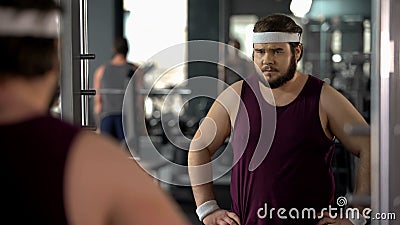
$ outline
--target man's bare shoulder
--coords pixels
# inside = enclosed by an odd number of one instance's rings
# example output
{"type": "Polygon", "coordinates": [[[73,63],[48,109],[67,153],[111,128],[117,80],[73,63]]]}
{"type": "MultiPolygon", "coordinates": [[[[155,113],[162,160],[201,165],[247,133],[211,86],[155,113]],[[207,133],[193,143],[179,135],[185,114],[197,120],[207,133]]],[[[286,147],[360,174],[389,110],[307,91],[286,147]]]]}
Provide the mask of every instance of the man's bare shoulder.
{"type": "Polygon", "coordinates": [[[67,209],[70,213],[72,219],[78,223],[74,224],[93,224],[94,222],[110,220],[116,222],[115,224],[165,224],[165,217],[174,224],[187,224],[180,212],[178,207],[161,190],[156,184],[154,179],[148,174],[120,147],[118,143],[104,136],[88,132],[81,132],[73,143],[66,173],[66,183],[67,209]],[[155,217],[151,215],[152,209],[156,206],[161,208],[157,211],[160,217],[155,217]]]}
{"type": "Polygon", "coordinates": [[[96,70],[95,69],[95,73],[101,73],[105,70],[106,66],[107,65],[101,64],[103,65],[98,66],[96,70]]]}
{"type": "Polygon", "coordinates": [[[236,93],[240,95],[242,87],[242,85],[244,81],[243,80],[239,80],[241,81],[238,81],[234,83],[230,86],[236,93]]]}
{"type": "Polygon", "coordinates": [[[221,94],[219,95],[218,100],[224,102],[229,102],[233,99],[239,100],[242,87],[243,81],[243,80],[239,81],[238,81],[229,86],[224,90],[223,90],[221,94]]]}
{"type": "Polygon", "coordinates": [[[343,103],[348,101],[342,94],[330,85],[324,82],[321,90],[320,103],[325,109],[328,108],[335,108],[345,106],[350,106],[347,104],[343,104],[343,103]],[[332,103],[341,103],[338,105],[336,105],[332,103]]]}
{"type": "Polygon", "coordinates": [[[136,195],[125,195],[131,191],[144,191],[153,185],[149,175],[125,152],[114,140],[105,136],[86,131],[82,131],[75,139],[71,147],[66,166],[66,190],[74,201],[73,203],[78,209],[85,205],[90,206],[95,206],[100,210],[108,210],[110,201],[117,199],[124,196],[131,201],[139,197],[136,195]],[[136,181],[141,180],[141,182],[136,181]]]}
{"type": "Polygon", "coordinates": [[[233,84],[224,90],[218,97],[216,101],[223,107],[224,107],[230,119],[231,124],[234,124],[239,107],[241,101],[240,100],[241,92],[243,81],[238,81],[233,84]]]}
{"type": "Polygon", "coordinates": [[[94,164],[91,166],[97,166],[99,162],[106,163],[112,165],[113,162],[120,161],[127,161],[129,158],[129,154],[122,149],[119,143],[108,137],[91,132],[83,131],[78,136],[75,140],[71,148],[72,152],[71,153],[79,156],[79,159],[77,156],[76,158],[83,161],[88,161],[84,164],[94,164]]]}
{"type": "Polygon", "coordinates": [[[104,183],[109,183],[108,188],[117,189],[135,186],[136,185],[128,181],[124,182],[120,182],[120,180],[141,179],[144,175],[142,168],[138,165],[136,161],[132,159],[128,153],[128,151],[122,148],[119,143],[108,137],[91,132],[86,131],[82,131],[75,139],[71,147],[70,155],[69,155],[67,163],[67,172],[73,175],[71,179],[79,185],[86,185],[93,188],[104,183]],[[78,177],[82,177],[83,180],[79,180],[78,177]]]}

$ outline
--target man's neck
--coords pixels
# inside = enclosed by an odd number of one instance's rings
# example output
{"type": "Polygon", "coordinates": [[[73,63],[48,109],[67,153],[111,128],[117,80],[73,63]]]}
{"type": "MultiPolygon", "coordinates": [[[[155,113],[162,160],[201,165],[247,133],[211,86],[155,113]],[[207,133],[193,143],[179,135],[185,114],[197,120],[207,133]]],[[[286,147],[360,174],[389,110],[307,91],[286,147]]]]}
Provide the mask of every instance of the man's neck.
{"type": "Polygon", "coordinates": [[[122,65],[127,63],[126,57],[124,55],[120,54],[116,54],[112,59],[111,64],[116,65],[122,65]]]}
{"type": "Polygon", "coordinates": [[[260,89],[266,101],[272,104],[272,100],[270,94],[271,93],[274,99],[275,104],[279,106],[288,104],[289,103],[295,98],[296,98],[304,86],[305,82],[307,81],[307,77],[306,75],[299,72],[296,72],[293,78],[289,81],[280,87],[278,88],[272,89],[268,88],[263,85],[260,85],[260,89]]]}
{"type": "Polygon", "coordinates": [[[0,124],[9,124],[18,122],[26,120],[32,118],[36,116],[45,115],[47,111],[46,99],[48,98],[44,84],[37,82],[33,81],[26,81],[22,79],[12,80],[4,82],[0,84],[0,124]]]}
{"type": "Polygon", "coordinates": [[[296,92],[301,85],[302,88],[302,82],[306,77],[301,73],[296,71],[294,77],[283,85],[277,88],[273,89],[272,88],[272,93],[276,94],[280,94],[296,92]]]}

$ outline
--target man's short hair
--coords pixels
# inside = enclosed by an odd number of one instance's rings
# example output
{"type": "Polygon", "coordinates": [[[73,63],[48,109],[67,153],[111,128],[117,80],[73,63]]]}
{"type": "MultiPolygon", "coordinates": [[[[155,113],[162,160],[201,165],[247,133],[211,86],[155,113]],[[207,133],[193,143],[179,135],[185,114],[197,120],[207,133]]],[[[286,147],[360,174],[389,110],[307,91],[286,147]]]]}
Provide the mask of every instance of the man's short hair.
{"type": "Polygon", "coordinates": [[[302,34],[302,28],[298,25],[297,25],[293,19],[286,15],[282,14],[272,14],[257,21],[254,27],[253,32],[280,32],[297,33],[302,34]]]}
{"type": "MultiPolygon", "coordinates": [[[[255,25],[254,24],[253,32],[278,32],[297,33],[301,35],[303,31],[303,30],[293,19],[286,15],[282,14],[272,14],[268,16],[261,19],[257,21],[255,25]]],[[[291,48],[292,54],[294,54],[294,49],[301,43],[299,42],[291,42],[289,43],[291,48]]],[[[301,59],[303,53],[301,53],[299,60],[301,59]]]]}
{"type": "MultiPolygon", "coordinates": [[[[7,78],[7,76],[13,76],[17,75],[21,77],[29,78],[33,78],[42,76],[52,69],[53,69],[58,57],[58,47],[56,41],[57,37],[36,37],[29,35],[16,35],[4,33],[0,35],[0,78],[7,78]]],[[[36,10],[41,13],[45,14],[55,10],[60,12],[61,8],[52,0],[5,0],[0,2],[0,8],[10,8],[21,13],[28,10],[36,10]]]]}
{"type": "Polygon", "coordinates": [[[127,39],[122,37],[116,37],[114,41],[114,47],[115,53],[120,54],[124,54],[122,55],[126,56],[129,50],[129,47],[127,39]]]}

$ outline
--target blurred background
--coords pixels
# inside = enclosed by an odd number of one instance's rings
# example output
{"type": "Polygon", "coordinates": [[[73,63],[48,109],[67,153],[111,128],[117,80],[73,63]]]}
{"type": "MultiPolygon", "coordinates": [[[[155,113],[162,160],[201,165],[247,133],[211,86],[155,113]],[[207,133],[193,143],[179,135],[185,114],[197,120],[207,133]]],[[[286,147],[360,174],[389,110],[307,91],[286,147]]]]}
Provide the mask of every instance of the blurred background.
{"type": "MultiPolygon", "coordinates": [[[[273,13],[281,13],[289,15],[303,28],[302,42],[304,46],[304,55],[298,66],[299,71],[316,76],[334,87],[350,100],[368,122],[371,122],[371,108],[375,109],[377,118],[383,114],[379,109],[383,96],[378,75],[380,61],[370,54],[378,49],[373,48],[373,41],[380,46],[379,25],[382,18],[394,18],[393,10],[400,9],[398,1],[333,0],[169,0],[60,0],[66,10],[63,25],[63,72],[61,82],[60,112],[63,119],[79,124],[88,129],[96,130],[96,121],[93,115],[93,74],[97,67],[111,60],[112,56],[112,45],[115,37],[122,36],[127,37],[130,47],[128,60],[141,66],[143,72],[143,87],[132,87],[132,102],[139,96],[144,96],[143,109],[137,109],[132,107],[129,114],[132,119],[126,129],[128,145],[134,146],[134,156],[143,161],[149,160],[152,156],[149,149],[155,149],[168,161],[183,166],[187,165],[187,148],[201,120],[206,114],[214,99],[204,96],[191,98],[196,91],[189,79],[204,75],[215,79],[205,87],[212,97],[224,89],[216,80],[226,81],[227,69],[221,70],[217,64],[206,62],[186,62],[169,69],[168,59],[158,60],[157,55],[173,47],[177,58],[184,60],[190,58],[192,50],[182,43],[195,40],[206,40],[227,43],[231,40],[236,40],[240,43],[241,57],[245,60],[251,61],[252,47],[252,31],[254,23],[260,18],[273,13]],[[143,122],[148,134],[141,134],[134,125],[143,122]],[[383,11],[388,3],[392,8],[388,15],[383,11]],[[376,107],[371,107],[371,97],[375,94],[376,107]],[[144,110],[143,118],[138,118],[138,110],[144,110]]],[[[173,196],[194,224],[201,224],[195,214],[195,205],[190,187],[169,184],[171,183],[188,183],[187,172],[171,168],[167,162],[148,163],[150,171],[167,182],[160,181],[160,185],[173,196]]],[[[339,141],[336,145],[333,163],[336,185],[336,196],[344,196],[353,192],[355,169],[358,161],[345,150],[339,141]]],[[[215,192],[220,206],[230,208],[229,190],[231,158],[228,138],[217,155],[226,152],[214,169],[221,171],[221,177],[215,181],[215,192]]],[[[387,153],[376,153],[378,166],[381,159],[380,154],[397,157],[399,142],[394,133],[387,153]]],[[[399,120],[399,103],[392,100],[394,110],[390,114],[391,121],[390,130],[399,120]]],[[[207,53],[227,57],[227,48],[215,48],[207,53]]],[[[381,179],[372,179],[376,183],[375,193],[382,193],[379,184],[386,182],[381,179]]],[[[400,22],[393,21],[391,27],[394,37],[398,37],[396,25],[400,22]]],[[[384,125],[376,119],[377,135],[384,125]]],[[[395,198],[399,193],[391,188],[390,199],[395,198]]],[[[380,135],[376,136],[376,145],[379,150],[380,135]]],[[[387,96],[397,95],[394,88],[387,96]]]]}

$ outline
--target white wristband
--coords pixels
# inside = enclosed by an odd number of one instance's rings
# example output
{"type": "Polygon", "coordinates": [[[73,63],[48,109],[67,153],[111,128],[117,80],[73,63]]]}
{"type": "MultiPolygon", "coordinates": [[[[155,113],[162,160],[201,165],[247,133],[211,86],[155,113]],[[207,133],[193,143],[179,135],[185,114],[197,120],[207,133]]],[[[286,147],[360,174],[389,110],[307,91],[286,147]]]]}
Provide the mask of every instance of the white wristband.
{"type": "Polygon", "coordinates": [[[210,200],[206,202],[205,202],[198,207],[197,206],[196,212],[198,216],[200,221],[202,222],[205,217],[215,211],[219,209],[220,209],[216,201],[214,200],[210,200]]]}
{"type": "Polygon", "coordinates": [[[364,217],[364,216],[359,213],[358,216],[359,217],[354,218],[350,217],[352,218],[348,218],[350,222],[351,222],[355,225],[364,225],[368,222],[367,221],[364,217]]]}

